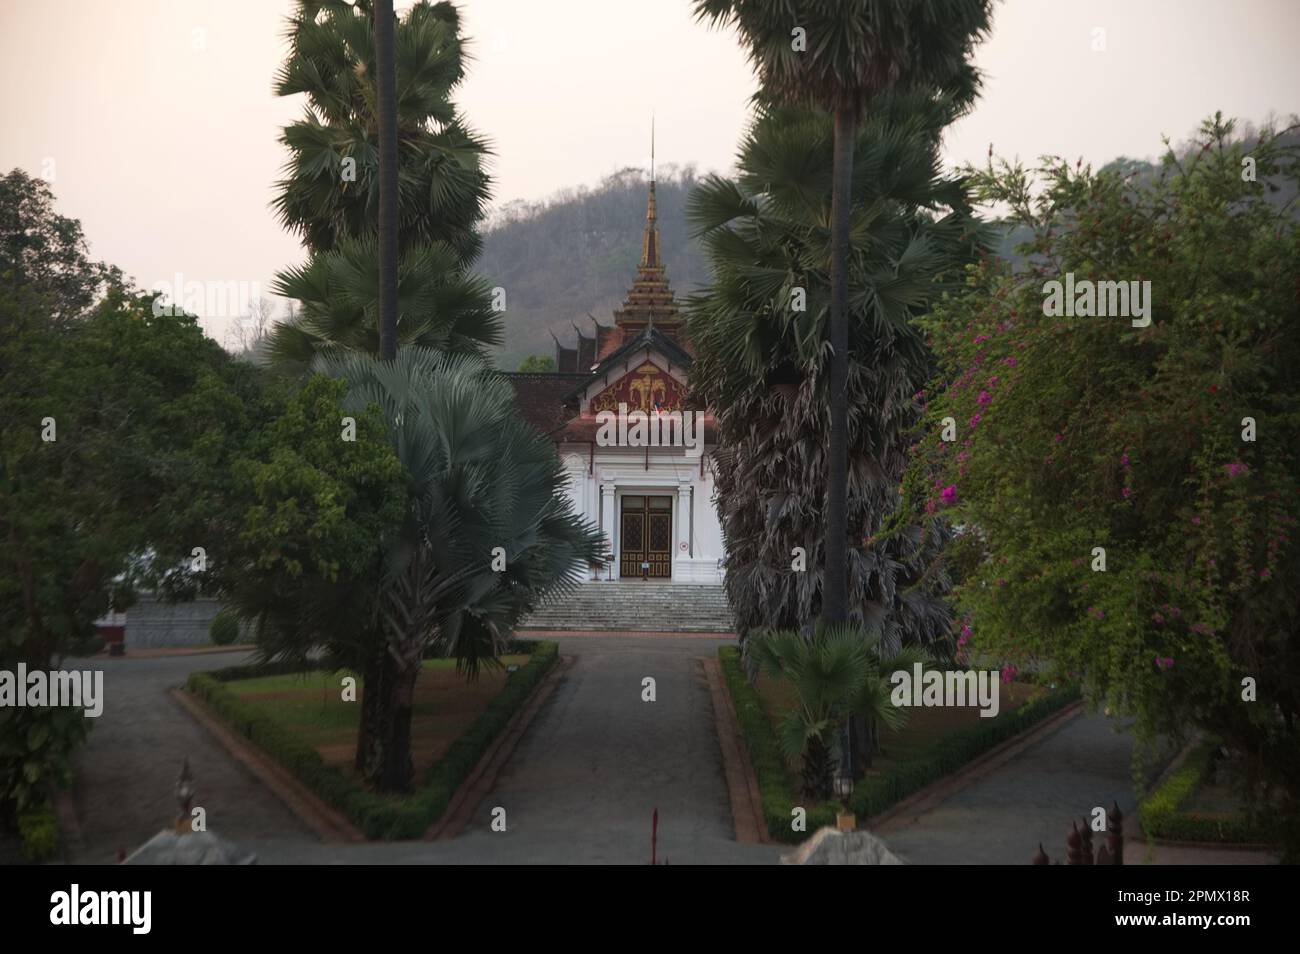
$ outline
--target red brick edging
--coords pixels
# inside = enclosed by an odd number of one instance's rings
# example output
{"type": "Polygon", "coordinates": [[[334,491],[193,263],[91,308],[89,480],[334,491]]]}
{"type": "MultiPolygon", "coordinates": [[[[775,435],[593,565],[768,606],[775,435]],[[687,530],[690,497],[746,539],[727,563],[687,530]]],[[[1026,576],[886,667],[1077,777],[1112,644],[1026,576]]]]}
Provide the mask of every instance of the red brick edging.
{"type": "Polygon", "coordinates": [[[520,710],[516,712],[480,758],[469,775],[459,786],[439,819],[431,825],[424,835],[423,841],[452,839],[460,834],[472,819],[478,804],[493,788],[500,770],[510,758],[517,744],[529,727],[533,718],[557,686],[572,663],[572,657],[560,656],[520,710]]]}
{"type": "Polygon", "coordinates": [[[322,800],[290,773],[250,742],[231,732],[200,699],[182,689],[174,689],[169,692],[201,726],[207,729],[235,760],[248,770],[288,807],[293,814],[325,842],[362,842],[367,840],[362,832],[343,814],[322,800]]]}
{"type": "Polygon", "coordinates": [[[741,734],[731,698],[723,682],[719,662],[715,656],[701,660],[709,686],[715,717],[715,728],[722,755],[736,838],[739,843],[748,844],[773,843],[766,829],[757,779],[748,756],[748,751],[741,734]]]}
{"type": "Polygon", "coordinates": [[[999,767],[1045,736],[1058,730],[1068,721],[1081,714],[1084,708],[1084,700],[1077,700],[1028,729],[1006,740],[953,773],[938,780],[906,797],[880,814],[868,820],[861,827],[878,832],[887,831],[905,815],[917,818],[968,785],[999,767]]]}

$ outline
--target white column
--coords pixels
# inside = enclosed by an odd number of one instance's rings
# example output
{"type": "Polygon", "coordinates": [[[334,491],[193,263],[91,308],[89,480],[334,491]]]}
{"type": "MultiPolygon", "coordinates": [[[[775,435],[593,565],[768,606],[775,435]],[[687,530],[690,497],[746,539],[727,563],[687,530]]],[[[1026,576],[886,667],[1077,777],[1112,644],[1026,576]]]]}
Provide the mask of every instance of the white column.
{"type": "MultiPolygon", "coordinates": [[[[605,537],[606,551],[609,559],[614,560],[615,556],[615,485],[612,481],[602,480],[600,485],[601,501],[601,526],[605,537]]],[[[610,576],[612,572],[608,571],[602,574],[602,579],[610,576]]],[[[617,564],[613,569],[612,575],[617,577],[617,564]]]]}
{"type": "Polygon", "coordinates": [[[676,531],[676,548],[675,556],[677,560],[684,561],[691,557],[691,542],[690,538],[691,524],[691,485],[687,483],[681,483],[678,487],[676,531]]]}

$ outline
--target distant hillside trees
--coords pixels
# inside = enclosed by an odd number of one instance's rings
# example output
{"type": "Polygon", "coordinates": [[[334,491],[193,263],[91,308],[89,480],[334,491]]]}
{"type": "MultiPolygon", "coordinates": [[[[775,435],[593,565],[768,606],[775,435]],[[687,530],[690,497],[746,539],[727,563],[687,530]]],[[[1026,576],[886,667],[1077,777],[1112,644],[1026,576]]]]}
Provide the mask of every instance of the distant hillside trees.
{"type": "MultiPolygon", "coordinates": [[[[491,285],[505,288],[509,303],[504,342],[495,354],[498,367],[512,368],[529,355],[554,353],[552,334],[571,344],[575,324],[588,336],[593,332],[590,314],[605,324],[612,323],[612,310],[621,304],[635,274],[646,212],[648,180],[645,169],[627,168],[608,176],[597,187],[564,190],[539,203],[512,202],[490,217],[478,269],[491,285]]],[[[657,170],[657,199],[660,234],[670,281],[679,297],[707,281],[708,271],[699,245],[689,234],[685,213],[687,195],[698,181],[694,167],[665,165],[657,170]]]]}

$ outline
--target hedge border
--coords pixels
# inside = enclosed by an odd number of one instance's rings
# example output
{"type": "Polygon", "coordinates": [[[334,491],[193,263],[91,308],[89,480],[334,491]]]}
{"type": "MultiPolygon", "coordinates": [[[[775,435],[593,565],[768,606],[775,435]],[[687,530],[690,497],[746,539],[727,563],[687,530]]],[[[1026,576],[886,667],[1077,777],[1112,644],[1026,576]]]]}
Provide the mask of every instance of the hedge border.
{"type": "Polygon", "coordinates": [[[61,832],[57,816],[51,800],[47,799],[17,814],[16,825],[21,845],[21,852],[25,860],[31,863],[41,863],[53,860],[59,853],[62,843],[61,832]]]}
{"type": "Polygon", "coordinates": [[[1146,838],[1170,842],[1195,842],[1247,847],[1270,844],[1277,841],[1267,824],[1259,820],[1253,820],[1243,814],[1225,818],[1209,818],[1194,812],[1180,810],[1180,806],[1206,777],[1210,767],[1212,753],[1219,743],[1208,738],[1194,747],[1182,764],[1138,805],[1139,824],[1146,838]]]}
{"type": "MultiPolygon", "coordinates": [[[[1080,698],[1081,692],[1077,685],[1067,685],[1022,706],[1005,719],[956,732],[937,745],[932,755],[857,782],[849,806],[857,816],[869,818],[880,814],[913,793],[954,772],[1011,737],[1020,734],[1080,698]]],[[[807,830],[798,833],[791,828],[791,812],[797,805],[790,793],[798,783],[786,765],[773,730],[756,689],[750,683],[743,670],[738,646],[719,647],[719,660],[757,780],[767,832],[775,841],[799,843],[823,825],[833,825],[840,806],[833,800],[807,807],[807,830]]]]}
{"type": "Polygon", "coordinates": [[[431,767],[419,789],[404,797],[386,796],[375,793],[335,768],[326,765],[317,751],[271,717],[240,699],[225,683],[243,679],[317,671],[328,668],[320,664],[288,662],[238,666],[190,674],[185,688],[201,699],[235,732],[261,749],[327,803],[346,814],[369,839],[394,840],[419,838],[443,814],[460,784],[468,777],[478,760],[558,659],[558,646],[555,642],[519,640],[511,642],[507,653],[530,653],[529,661],[507,677],[506,684],[474,722],[452,744],[444,756],[431,767]]]}

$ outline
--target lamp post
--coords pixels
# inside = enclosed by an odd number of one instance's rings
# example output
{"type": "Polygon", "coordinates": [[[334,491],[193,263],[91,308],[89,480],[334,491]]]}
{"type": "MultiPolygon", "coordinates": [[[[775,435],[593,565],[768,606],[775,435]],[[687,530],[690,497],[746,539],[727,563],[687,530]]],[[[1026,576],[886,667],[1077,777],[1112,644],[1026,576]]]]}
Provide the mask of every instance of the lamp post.
{"type": "Polygon", "coordinates": [[[848,804],[854,788],[854,783],[852,767],[851,722],[846,718],[842,730],[841,755],[837,772],[833,779],[833,788],[835,796],[840,800],[840,811],[837,815],[836,824],[837,830],[847,833],[856,829],[856,819],[848,804]]]}

